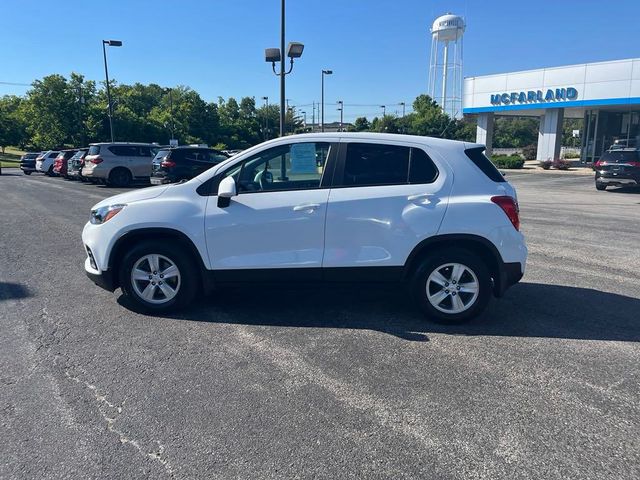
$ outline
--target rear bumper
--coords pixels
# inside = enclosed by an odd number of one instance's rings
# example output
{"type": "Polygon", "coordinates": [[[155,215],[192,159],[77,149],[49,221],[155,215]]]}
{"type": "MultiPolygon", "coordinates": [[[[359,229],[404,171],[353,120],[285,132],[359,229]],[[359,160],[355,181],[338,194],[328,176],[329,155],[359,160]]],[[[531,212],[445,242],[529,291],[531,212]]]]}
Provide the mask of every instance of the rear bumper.
{"type": "Polygon", "coordinates": [[[519,282],[522,278],[524,274],[524,265],[519,262],[515,262],[511,263],[501,263],[500,269],[499,280],[494,285],[494,295],[497,297],[502,297],[508,288],[519,282]]]}
{"type": "Polygon", "coordinates": [[[608,185],[640,185],[640,179],[629,177],[599,177],[595,179],[597,183],[608,185]]]}

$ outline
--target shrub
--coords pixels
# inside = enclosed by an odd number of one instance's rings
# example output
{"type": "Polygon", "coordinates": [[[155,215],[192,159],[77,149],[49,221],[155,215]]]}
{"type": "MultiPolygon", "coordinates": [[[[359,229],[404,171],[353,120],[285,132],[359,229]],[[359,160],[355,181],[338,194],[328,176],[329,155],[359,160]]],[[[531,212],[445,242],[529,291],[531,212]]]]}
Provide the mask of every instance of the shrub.
{"type": "Polygon", "coordinates": [[[504,156],[506,155],[495,155],[491,159],[495,166],[499,168],[512,169],[518,169],[522,168],[524,164],[524,160],[518,155],[504,156]]]}
{"type": "Polygon", "coordinates": [[[564,157],[566,159],[576,159],[580,158],[580,152],[565,152],[564,157]]]}
{"type": "Polygon", "coordinates": [[[568,161],[563,159],[557,159],[553,161],[553,167],[559,170],[567,170],[571,167],[571,162],[568,161]]]}
{"type": "Polygon", "coordinates": [[[545,170],[549,170],[551,167],[553,163],[551,160],[543,160],[539,162],[539,166],[545,170]]]}
{"type": "Polygon", "coordinates": [[[522,152],[522,156],[523,154],[525,160],[535,160],[537,155],[537,147],[535,144],[531,144],[524,147],[523,146],[522,152]]]}

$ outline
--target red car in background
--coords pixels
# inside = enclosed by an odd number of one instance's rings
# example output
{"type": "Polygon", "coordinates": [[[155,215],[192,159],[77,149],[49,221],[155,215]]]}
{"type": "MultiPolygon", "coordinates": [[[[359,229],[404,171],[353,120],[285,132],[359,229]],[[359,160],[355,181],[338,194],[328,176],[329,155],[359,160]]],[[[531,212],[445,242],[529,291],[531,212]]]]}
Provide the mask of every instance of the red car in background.
{"type": "Polygon", "coordinates": [[[64,177],[68,179],[68,172],[67,174],[68,166],[68,161],[79,149],[68,149],[66,150],[61,150],[58,156],[55,158],[53,166],[53,173],[64,177]]]}

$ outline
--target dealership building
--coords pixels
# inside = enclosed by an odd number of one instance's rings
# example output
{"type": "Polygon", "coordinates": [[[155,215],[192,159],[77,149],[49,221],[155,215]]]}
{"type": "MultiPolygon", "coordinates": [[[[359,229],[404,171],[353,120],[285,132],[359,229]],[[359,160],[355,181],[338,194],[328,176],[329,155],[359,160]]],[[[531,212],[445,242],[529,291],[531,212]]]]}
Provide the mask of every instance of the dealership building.
{"type": "Polygon", "coordinates": [[[580,131],[581,145],[581,162],[595,162],[608,147],[615,142],[631,146],[640,146],[640,58],[547,68],[465,78],[463,96],[463,114],[477,116],[477,142],[485,144],[491,153],[494,120],[496,116],[526,116],[539,118],[539,131],[537,149],[537,160],[559,159],[562,139],[563,118],[574,118],[585,119],[580,131]]]}

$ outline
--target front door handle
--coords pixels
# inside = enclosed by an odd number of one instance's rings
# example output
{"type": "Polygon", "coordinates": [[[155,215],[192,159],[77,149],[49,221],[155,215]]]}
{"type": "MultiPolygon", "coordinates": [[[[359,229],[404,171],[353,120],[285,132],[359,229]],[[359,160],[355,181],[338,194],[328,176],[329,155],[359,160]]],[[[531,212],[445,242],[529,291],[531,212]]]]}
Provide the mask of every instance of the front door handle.
{"type": "Polygon", "coordinates": [[[431,199],[435,195],[431,194],[426,193],[428,194],[417,194],[408,196],[407,199],[409,201],[419,201],[424,204],[426,204],[430,203],[431,199]]]}
{"type": "Polygon", "coordinates": [[[311,213],[320,207],[320,204],[301,204],[303,205],[298,205],[293,207],[293,211],[302,211],[311,213]]]}

